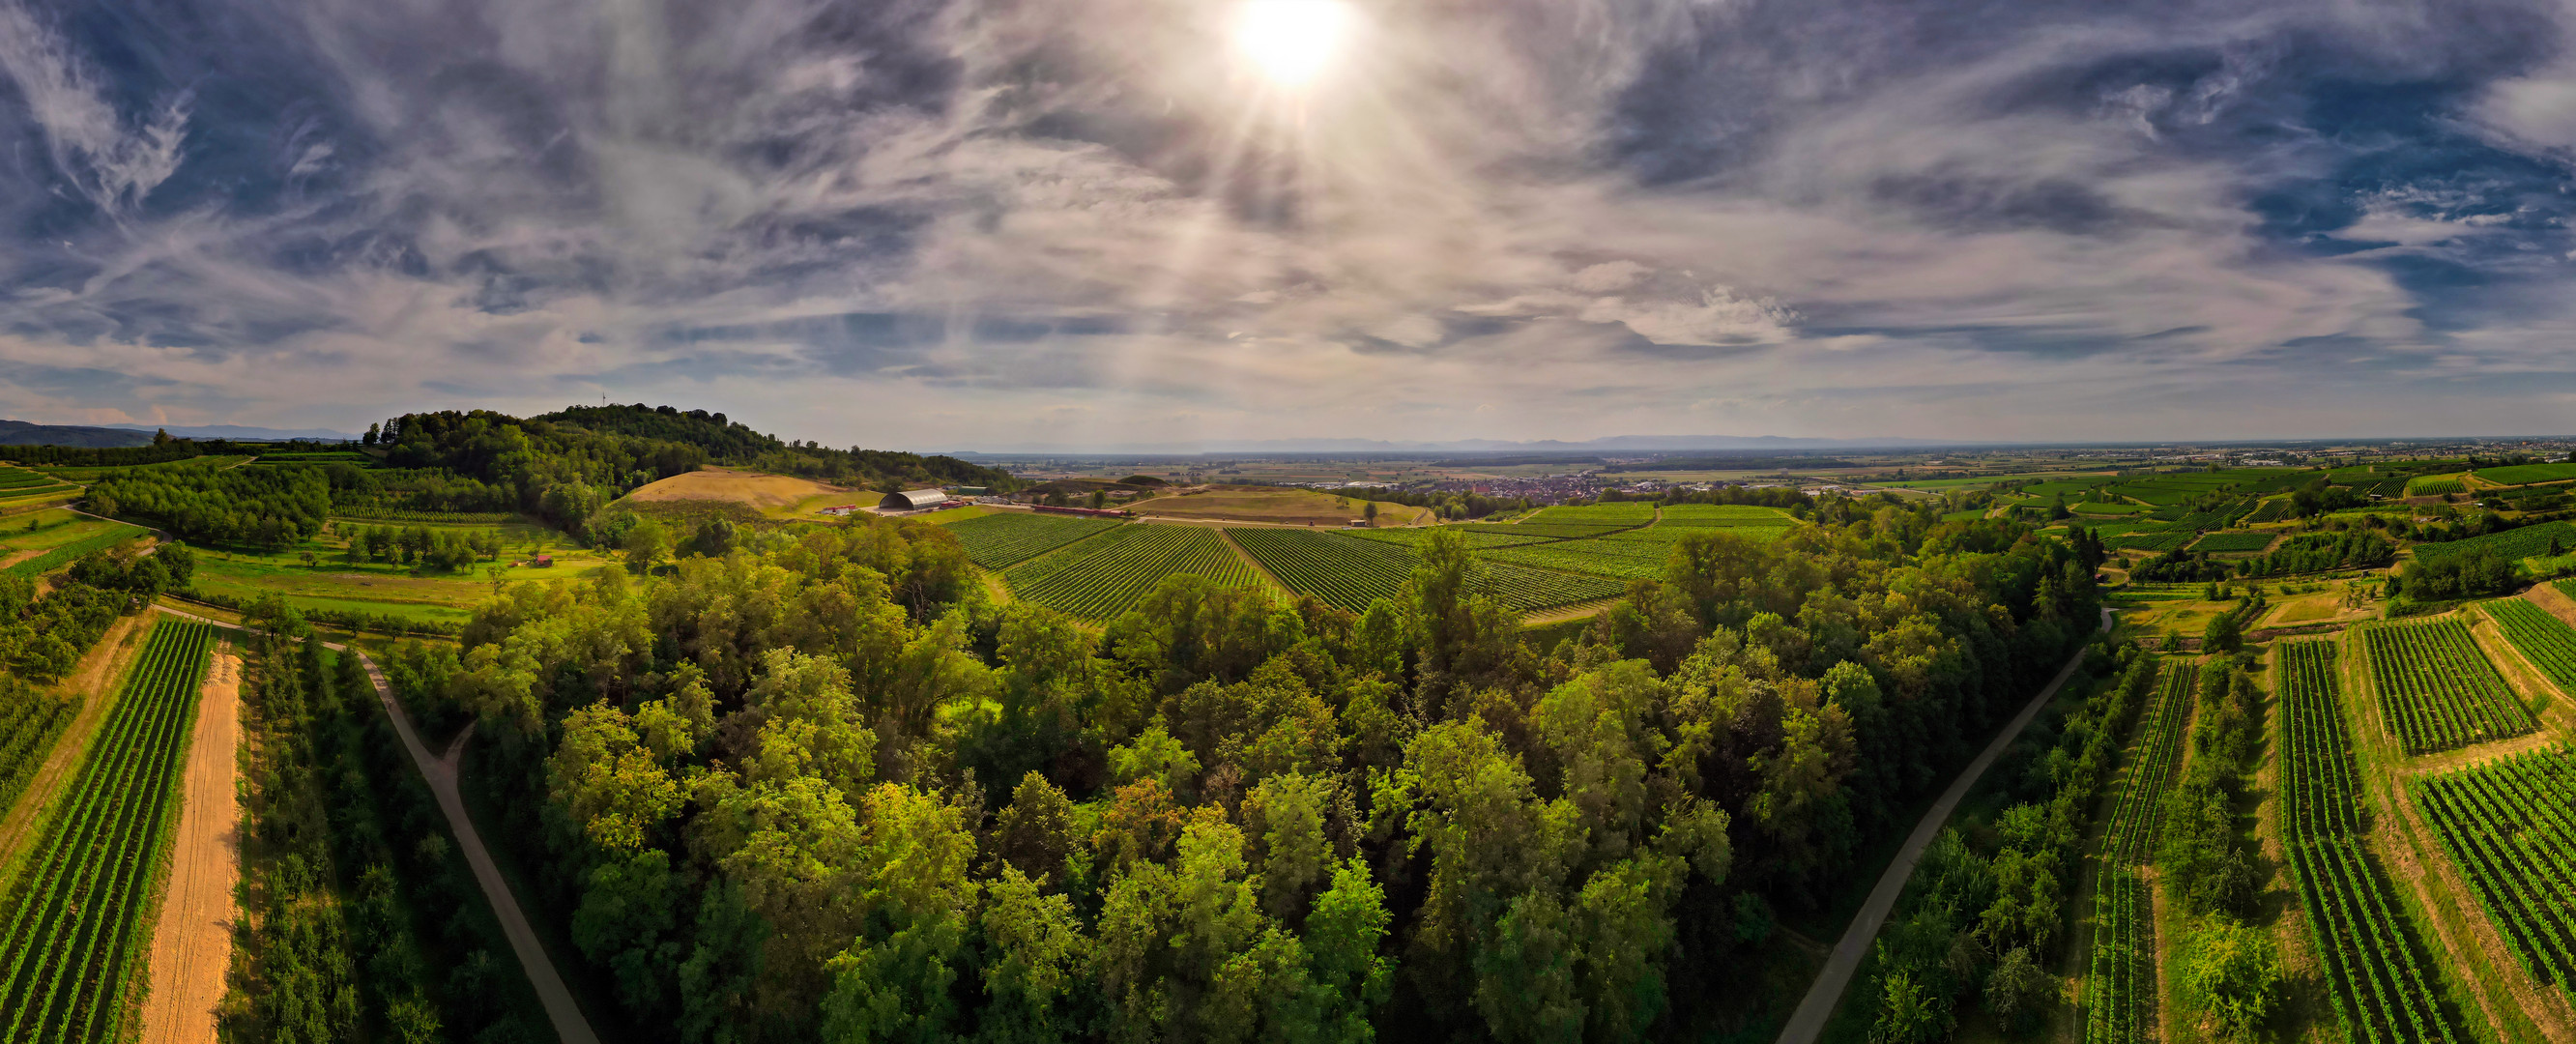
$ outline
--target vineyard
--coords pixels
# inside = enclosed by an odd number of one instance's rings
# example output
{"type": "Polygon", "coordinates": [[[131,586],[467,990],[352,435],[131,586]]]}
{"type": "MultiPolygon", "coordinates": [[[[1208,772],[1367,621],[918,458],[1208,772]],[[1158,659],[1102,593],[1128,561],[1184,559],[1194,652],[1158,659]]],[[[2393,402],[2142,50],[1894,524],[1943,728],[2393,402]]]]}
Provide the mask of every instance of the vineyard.
{"type": "Polygon", "coordinates": [[[2576,549],[2576,526],[2565,522],[2549,522],[2466,539],[2413,545],[2417,561],[2431,562],[2479,550],[2489,551],[2509,561],[2547,555],[2553,543],[2563,550],[2576,549]]]}
{"type": "Polygon", "coordinates": [[[1667,551],[1658,545],[1638,543],[1621,544],[1602,540],[1582,540],[1487,551],[1479,555],[1486,560],[1545,569],[1569,570],[1611,577],[1653,579],[1663,577],[1667,551]]]}
{"type": "Polygon", "coordinates": [[[78,701],[61,697],[33,686],[12,680],[0,683],[0,813],[6,813],[48,756],[57,737],[77,713],[78,701]]]}
{"type": "Polygon", "coordinates": [[[1075,616],[1096,620],[1113,619],[1167,576],[1192,573],[1222,586],[1251,586],[1260,583],[1257,576],[1212,529],[1197,526],[1136,524],[1042,555],[1004,573],[1005,580],[1019,598],[1075,616]]]}
{"type": "Polygon", "coordinates": [[[15,499],[25,497],[53,495],[71,492],[73,487],[45,474],[11,465],[0,465],[0,499],[15,499]]]}
{"type": "Polygon", "coordinates": [[[1469,524],[1453,527],[1465,533],[1495,533],[1519,537],[1535,537],[1551,539],[1571,539],[1600,536],[1629,527],[1620,525],[1528,522],[1513,524],[1469,524]]]}
{"type": "Polygon", "coordinates": [[[2191,542],[2195,534],[2185,531],[2154,531],[2131,533],[2114,538],[2112,544],[2119,549],[2161,552],[2176,550],[2191,542]]]}
{"type": "Polygon", "coordinates": [[[2464,493],[2466,489],[2464,481],[2456,475],[2447,476],[2430,476],[2413,479],[2408,485],[2406,491],[2409,496],[2438,496],[2464,493]]]}
{"type": "Polygon", "coordinates": [[[2192,551],[2225,553],[2238,552],[2259,552],[2267,549],[2275,537],[2272,533],[2210,533],[2189,546],[2192,551]]]}
{"type": "Polygon", "coordinates": [[[1664,509],[1658,522],[1658,526],[1699,527],[1789,527],[1796,525],[1796,520],[1778,509],[1746,505],[1676,505],[1664,509]]]}
{"type": "Polygon", "coordinates": [[[2185,727],[2195,700],[2198,666],[2194,660],[2170,659],[2163,668],[2155,701],[2141,727],[2139,743],[2132,764],[2134,771],[2124,778],[2108,821],[2103,848],[2104,858],[2119,866],[2132,866],[2151,857],[2162,810],[2164,791],[2179,763],[2185,727]]]}
{"type": "Polygon", "coordinates": [[[95,535],[50,549],[43,554],[16,563],[0,571],[18,575],[38,575],[69,564],[83,556],[95,551],[103,550],[132,539],[146,535],[146,530],[119,523],[95,535]]]}
{"type": "Polygon", "coordinates": [[[2462,870],[2478,902],[2519,963],[2542,983],[2556,983],[2563,991],[2576,990],[2576,914],[2566,898],[2576,892],[2576,781],[2576,750],[2560,747],[2526,753],[2415,781],[2412,789],[2446,851],[2462,870]]]}
{"type": "MultiPolygon", "coordinates": [[[[1350,611],[1363,611],[1377,598],[1394,598],[1417,564],[1417,555],[1410,548],[1380,541],[1357,539],[1336,533],[1282,528],[1241,528],[1226,531],[1276,577],[1294,589],[1350,611]]],[[[1486,569],[1493,597],[1507,606],[1523,612],[1616,596],[1624,589],[1617,581],[1488,561],[1486,569]]]]}
{"type": "MultiPolygon", "coordinates": [[[[1426,543],[1434,533],[1448,533],[1463,541],[1470,549],[1478,550],[1544,543],[1554,538],[1531,534],[1518,534],[1506,531],[1470,531],[1460,526],[1426,527],[1347,529],[1335,531],[1340,535],[1417,548],[1426,543]]],[[[1506,530],[1516,527],[1500,527],[1506,530]]]]}
{"type": "Polygon", "coordinates": [[[945,527],[957,537],[974,564],[989,569],[1000,570],[1123,524],[1115,520],[1008,512],[963,519],[945,527]]]}
{"type": "Polygon", "coordinates": [[[2100,883],[2095,893],[2094,932],[2085,1000],[2085,1040],[2091,1044],[2136,1044],[2149,1038],[2155,1000],[2150,907],[2145,884],[2135,865],[2151,853],[2166,788],[2179,761],[2186,720],[2194,702],[2198,665],[2191,660],[2168,660],[2125,776],[2120,779],[2102,844],[2100,883]]]}
{"type": "Polygon", "coordinates": [[[2497,623],[2509,642],[2547,677],[2564,691],[2576,695],[2576,630],[2551,613],[2528,601],[2520,599],[2505,599],[2484,604],[2485,610],[2497,623]]]}
{"type": "Polygon", "coordinates": [[[2474,473],[2478,478],[2503,486],[2515,486],[2576,480],[2576,464],[2562,462],[2477,469],[2474,473]]]}
{"type": "Polygon", "coordinates": [[[2466,625],[2455,617],[2417,624],[2385,625],[2360,629],[2387,727],[2409,754],[2426,754],[2536,731],[2536,721],[2474,643],[2466,625]]]}
{"type": "Polygon", "coordinates": [[[2466,1039],[2439,1000],[2433,965],[2410,939],[2407,920],[2380,871],[2367,859],[2359,833],[2361,792],[2349,732],[2341,712],[2333,644],[2321,641],[2285,642],[2276,648],[2283,719],[2284,841],[2333,1003],[2350,1039],[2361,1044],[2407,1041],[2457,1041],[2466,1039]]]}
{"type": "Polygon", "coordinates": [[[52,810],[13,887],[0,926],[0,1041],[105,1041],[120,1039],[140,956],[149,945],[147,910],[154,874],[176,813],[179,781],[202,673],[215,632],[211,625],[170,621],[158,625],[59,805],[52,810]]]}
{"type": "Polygon", "coordinates": [[[1528,521],[1549,524],[1566,523],[1629,526],[1644,525],[1656,518],[1656,505],[1651,502],[1626,501],[1601,503],[1590,505],[1570,505],[1546,507],[1533,514],[1528,521]]]}

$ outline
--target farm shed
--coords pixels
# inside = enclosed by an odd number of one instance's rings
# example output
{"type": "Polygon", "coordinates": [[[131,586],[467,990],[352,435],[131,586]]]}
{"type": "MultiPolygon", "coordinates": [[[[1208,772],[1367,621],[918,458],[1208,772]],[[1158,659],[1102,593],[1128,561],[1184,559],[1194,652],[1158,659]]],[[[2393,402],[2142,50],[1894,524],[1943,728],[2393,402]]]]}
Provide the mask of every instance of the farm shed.
{"type": "Polygon", "coordinates": [[[879,505],[881,510],[913,510],[936,506],[945,502],[949,496],[945,491],[938,489],[920,489],[887,494],[879,505]]]}

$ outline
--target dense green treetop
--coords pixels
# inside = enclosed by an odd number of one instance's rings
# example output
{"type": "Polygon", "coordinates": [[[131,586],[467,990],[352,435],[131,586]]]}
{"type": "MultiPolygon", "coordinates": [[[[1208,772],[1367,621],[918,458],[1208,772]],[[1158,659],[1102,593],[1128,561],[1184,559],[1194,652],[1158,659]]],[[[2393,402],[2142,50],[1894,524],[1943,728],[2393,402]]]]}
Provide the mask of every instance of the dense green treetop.
{"type": "Polygon", "coordinates": [[[751,528],[668,569],[506,589],[479,610],[458,651],[411,647],[387,665],[403,695],[436,720],[478,715],[508,838],[541,873],[539,907],[567,910],[574,940],[637,1033],[679,1041],[887,1040],[1640,1040],[1716,1030],[1775,908],[1812,913],[1838,895],[1864,838],[1888,831],[2091,631],[2094,589],[2076,550],[2008,520],[1955,522],[1887,500],[1824,499],[1806,524],[1768,543],[1716,531],[1681,541],[1662,579],[1636,582],[1612,612],[1550,649],[1531,644],[1458,541],[1435,535],[1403,593],[1353,615],[1314,601],[1174,576],[1100,631],[1029,604],[996,604],[944,529],[884,519],[804,532],[751,528]]]}

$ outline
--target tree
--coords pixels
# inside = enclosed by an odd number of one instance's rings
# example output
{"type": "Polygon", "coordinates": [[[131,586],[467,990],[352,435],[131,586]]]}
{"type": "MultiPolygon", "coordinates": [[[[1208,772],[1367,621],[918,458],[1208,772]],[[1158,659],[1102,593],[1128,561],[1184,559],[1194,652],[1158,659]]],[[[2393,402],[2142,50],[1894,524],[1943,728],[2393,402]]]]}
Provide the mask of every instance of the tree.
{"type": "Polygon", "coordinates": [[[2211,619],[2204,632],[2202,647],[2203,653],[2233,652],[2241,647],[2243,635],[2237,612],[2231,610],[2221,612],[2211,619]]]}
{"type": "Polygon", "coordinates": [[[1898,968],[1887,973],[1881,980],[1882,1004],[1879,1017],[1870,1032],[1870,1044],[1928,1044],[1947,1039],[1955,1021],[1946,1000],[1917,982],[1909,970],[1898,968]]]}
{"type": "Polygon", "coordinates": [[[1042,893],[1040,886],[1011,865],[987,888],[985,904],[978,918],[985,958],[981,975],[990,1002],[980,1015],[977,1040],[983,1044],[1051,1044],[1072,1039],[1081,1030],[1079,991],[1093,949],[1067,896],[1042,893]]]}
{"type": "Polygon", "coordinates": [[[2280,1002],[2284,982],[2278,947],[2267,933],[2222,916],[2215,916],[2194,928],[2186,942],[2181,978],[2184,989],[2221,1038],[2236,1041],[2257,1040],[2260,1028],[2280,1002]]]}
{"type": "Polygon", "coordinates": [[[1989,974],[1984,993],[1985,1009],[2010,1033],[2020,1033],[2036,1022],[2052,998],[2053,984],[2025,947],[2017,946],[2008,951],[1989,974]]]}

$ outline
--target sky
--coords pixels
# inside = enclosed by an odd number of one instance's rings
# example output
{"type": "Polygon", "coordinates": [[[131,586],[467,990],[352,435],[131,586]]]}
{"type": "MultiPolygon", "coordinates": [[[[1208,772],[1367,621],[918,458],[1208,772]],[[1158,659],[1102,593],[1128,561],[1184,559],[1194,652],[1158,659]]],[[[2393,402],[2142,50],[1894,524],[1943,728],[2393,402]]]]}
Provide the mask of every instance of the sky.
{"type": "Polygon", "coordinates": [[[1421,440],[1723,435],[2060,441],[2571,433],[2576,430],[2575,8],[2530,3],[1571,0],[583,0],[0,0],[0,417],[51,423],[237,424],[350,429],[409,410],[482,407],[523,414],[606,400],[718,410],[784,437],[881,448],[984,449],[1315,437],[1421,440]]]}

